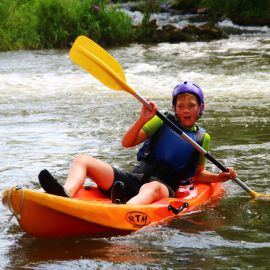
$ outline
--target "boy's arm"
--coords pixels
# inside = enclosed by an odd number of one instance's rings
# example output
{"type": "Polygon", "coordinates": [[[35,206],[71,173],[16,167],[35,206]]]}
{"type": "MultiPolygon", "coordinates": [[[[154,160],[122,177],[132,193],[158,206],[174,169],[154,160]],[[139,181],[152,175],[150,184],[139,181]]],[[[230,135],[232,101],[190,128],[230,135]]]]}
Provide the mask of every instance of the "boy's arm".
{"type": "Polygon", "coordinates": [[[147,133],[142,129],[145,124],[156,115],[157,107],[153,102],[149,101],[149,102],[153,109],[151,111],[147,106],[143,105],[139,116],[138,118],[131,127],[127,130],[122,139],[122,146],[125,147],[132,147],[137,145],[144,141],[147,137],[147,133]]]}
{"type": "MultiPolygon", "coordinates": [[[[218,182],[224,182],[230,179],[233,179],[237,177],[237,175],[233,168],[228,168],[228,172],[222,172],[218,174],[209,172],[205,168],[206,157],[202,156],[195,174],[192,178],[194,182],[201,182],[205,183],[218,182]]],[[[203,148],[208,152],[210,147],[210,135],[206,132],[205,137],[203,144],[203,148]]]]}
{"type": "Polygon", "coordinates": [[[209,172],[205,169],[204,165],[199,165],[194,176],[192,178],[194,182],[212,183],[213,182],[224,182],[228,180],[233,179],[237,177],[237,175],[233,168],[228,168],[228,172],[222,172],[218,174],[209,172]]]}
{"type": "Polygon", "coordinates": [[[199,165],[194,176],[192,178],[194,182],[200,182],[207,183],[216,182],[220,182],[218,175],[218,174],[208,172],[205,168],[204,164],[200,164],[202,165],[199,165]]]}
{"type": "Polygon", "coordinates": [[[143,127],[145,123],[141,121],[139,120],[141,119],[137,119],[134,123],[127,131],[123,137],[122,140],[122,146],[125,147],[132,147],[137,145],[144,141],[147,137],[147,135],[142,128],[143,127]]]}

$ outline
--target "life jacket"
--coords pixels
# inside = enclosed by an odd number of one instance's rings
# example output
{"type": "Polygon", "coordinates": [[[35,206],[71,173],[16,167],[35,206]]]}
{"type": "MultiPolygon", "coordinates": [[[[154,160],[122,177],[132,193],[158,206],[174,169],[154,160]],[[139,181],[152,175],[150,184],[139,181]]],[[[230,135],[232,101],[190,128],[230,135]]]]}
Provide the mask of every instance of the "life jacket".
{"type": "MultiPolygon", "coordinates": [[[[143,182],[147,182],[151,177],[155,177],[170,185],[175,191],[181,184],[181,182],[185,181],[194,175],[200,159],[200,154],[191,144],[187,142],[178,134],[174,131],[165,123],[163,123],[155,134],[149,139],[145,141],[143,145],[139,150],[137,157],[139,163],[134,167],[133,174],[142,175],[143,182]]],[[[196,131],[189,131],[183,128],[175,118],[173,115],[167,113],[167,117],[183,131],[187,135],[193,139],[197,143],[202,147],[204,136],[206,131],[199,126],[196,131]]]]}

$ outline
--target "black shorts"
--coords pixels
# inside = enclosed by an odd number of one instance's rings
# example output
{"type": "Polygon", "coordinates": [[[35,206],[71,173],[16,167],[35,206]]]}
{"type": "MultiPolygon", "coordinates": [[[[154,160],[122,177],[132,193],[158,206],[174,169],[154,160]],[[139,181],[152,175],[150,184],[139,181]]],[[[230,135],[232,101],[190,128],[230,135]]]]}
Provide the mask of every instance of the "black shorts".
{"type": "MultiPolygon", "coordinates": [[[[125,185],[127,200],[128,200],[137,195],[138,194],[141,187],[146,182],[141,181],[139,177],[138,177],[134,174],[127,172],[125,172],[117,168],[113,167],[112,168],[114,172],[114,182],[118,181],[122,181],[125,185]]],[[[152,178],[147,182],[157,181],[165,185],[168,189],[169,193],[169,197],[175,197],[175,191],[169,186],[161,180],[156,178],[152,178]]],[[[109,197],[111,196],[111,187],[110,189],[106,191],[99,188],[99,189],[109,197]]]]}

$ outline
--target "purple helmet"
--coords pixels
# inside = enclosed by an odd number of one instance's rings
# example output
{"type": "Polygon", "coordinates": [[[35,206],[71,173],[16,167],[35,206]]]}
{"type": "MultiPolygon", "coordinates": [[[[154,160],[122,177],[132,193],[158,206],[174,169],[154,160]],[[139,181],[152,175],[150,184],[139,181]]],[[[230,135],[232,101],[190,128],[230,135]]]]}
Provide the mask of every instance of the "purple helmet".
{"type": "Polygon", "coordinates": [[[184,83],[181,83],[175,87],[172,93],[172,103],[175,108],[176,102],[176,97],[181,94],[188,93],[195,95],[197,97],[200,107],[199,117],[200,116],[201,116],[203,111],[204,97],[202,90],[199,86],[194,83],[189,81],[185,81],[184,83]]]}

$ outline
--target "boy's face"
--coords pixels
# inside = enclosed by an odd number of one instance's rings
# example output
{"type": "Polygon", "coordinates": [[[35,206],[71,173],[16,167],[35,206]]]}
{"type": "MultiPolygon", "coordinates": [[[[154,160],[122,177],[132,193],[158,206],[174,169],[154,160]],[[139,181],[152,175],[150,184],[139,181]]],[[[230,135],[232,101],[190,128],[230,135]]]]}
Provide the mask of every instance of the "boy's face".
{"type": "Polygon", "coordinates": [[[200,108],[197,99],[194,95],[190,94],[186,93],[188,94],[182,94],[178,96],[177,97],[176,102],[175,111],[182,125],[187,128],[191,127],[196,123],[199,113],[200,108]]]}

